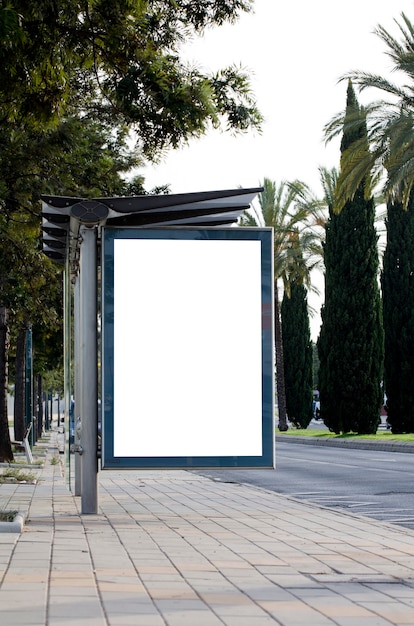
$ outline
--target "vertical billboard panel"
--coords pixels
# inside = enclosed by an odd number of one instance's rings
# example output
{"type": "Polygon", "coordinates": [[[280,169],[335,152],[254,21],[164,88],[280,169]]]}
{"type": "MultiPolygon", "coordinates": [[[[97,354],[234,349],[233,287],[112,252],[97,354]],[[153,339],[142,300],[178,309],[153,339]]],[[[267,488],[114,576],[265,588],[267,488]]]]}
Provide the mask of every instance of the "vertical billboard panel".
{"type": "Polygon", "coordinates": [[[102,356],[103,418],[102,468],[139,468],[274,467],[273,314],[272,229],[201,228],[135,229],[105,228],[103,235],[103,352],[102,356]]]}

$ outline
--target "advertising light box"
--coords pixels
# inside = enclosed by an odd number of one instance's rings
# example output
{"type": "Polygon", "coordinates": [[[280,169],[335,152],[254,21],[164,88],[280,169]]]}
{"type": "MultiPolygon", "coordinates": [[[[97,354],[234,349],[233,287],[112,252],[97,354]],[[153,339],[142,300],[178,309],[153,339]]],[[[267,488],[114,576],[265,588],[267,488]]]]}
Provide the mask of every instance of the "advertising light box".
{"type": "Polygon", "coordinates": [[[102,288],[103,311],[102,328],[102,468],[167,468],[274,467],[274,390],[272,230],[251,228],[177,228],[151,229],[105,228],[103,233],[102,288]]]}

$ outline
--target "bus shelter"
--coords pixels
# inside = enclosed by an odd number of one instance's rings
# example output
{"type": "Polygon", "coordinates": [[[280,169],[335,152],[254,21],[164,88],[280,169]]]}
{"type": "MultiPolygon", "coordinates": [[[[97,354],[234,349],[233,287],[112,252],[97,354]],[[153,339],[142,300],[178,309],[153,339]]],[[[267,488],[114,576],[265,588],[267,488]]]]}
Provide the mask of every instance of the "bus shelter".
{"type": "Polygon", "coordinates": [[[64,267],[64,320],[66,460],[67,483],[82,499],[82,514],[98,512],[98,469],[173,468],[274,468],[273,235],[270,228],[236,228],[236,222],[262,188],[180,194],[88,199],[42,195],[43,252],[64,267]],[[69,416],[72,397],[75,409],[69,416]]]}

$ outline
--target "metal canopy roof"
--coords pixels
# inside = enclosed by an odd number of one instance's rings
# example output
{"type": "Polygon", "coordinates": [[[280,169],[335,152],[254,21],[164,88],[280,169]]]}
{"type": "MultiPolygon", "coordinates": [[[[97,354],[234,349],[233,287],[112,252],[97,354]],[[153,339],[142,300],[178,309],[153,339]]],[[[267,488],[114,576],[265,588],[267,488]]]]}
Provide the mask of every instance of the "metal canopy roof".
{"type": "Polygon", "coordinates": [[[43,252],[50,258],[60,263],[64,263],[68,253],[71,260],[77,258],[79,242],[78,237],[80,225],[91,226],[101,225],[145,228],[154,227],[188,226],[201,227],[229,226],[235,223],[244,210],[248,209],[253,199],[263,188],[258,188],[211,191],[182,194],[160,195],[146,195],[130,197],[98,198],[89,199],[73,197],[42,195],[42,208],[43,252]]]}

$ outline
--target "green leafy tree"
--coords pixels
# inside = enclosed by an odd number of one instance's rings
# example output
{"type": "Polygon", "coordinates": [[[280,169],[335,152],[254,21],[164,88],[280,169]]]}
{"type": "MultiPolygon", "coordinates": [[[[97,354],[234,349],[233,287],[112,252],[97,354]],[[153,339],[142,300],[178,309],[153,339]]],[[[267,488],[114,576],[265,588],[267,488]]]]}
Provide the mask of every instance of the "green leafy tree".
{"type": "Polygon", "coordinates": [[[290,286],[290,290],[284,292],[281,308],[281,319],[283,331],[283,348],[285,381],[287,413],[290,421],[298,428],[307,428],[312,418],[312,364],[313,358],[310,334],[309,318],[307,296],[307,289],[301,281],[293,281],[290,286]]]}
{"type": "MultiPolygon", "coordinates": [[[[152,1],[98,0],[93,2],[34,0],[29,2],[18,0],[0,6],[0,241],[2,258],[17,263],[2,266],[5,272],[0,283],[0,308],[4,309],[0,356],[0,389],[6,388],[4,382],[7,370],[10,307],[23,305],[20,295],[28,286],[28,274],[13,275],[13,267],[23,267],[22,262],[38,249],[31,236],[25,243],[17,229],[39,228],[39,193],[88,196],[121,195],[142,190],[142,178],[126,183],[120,174],[139,164],[142,156],[156,159],[167,147],[176,147],[193,137],[198,137],[212,126],[237,131],[260,127],[261,117],[251,93],[247,75],[233,66],[208,75],[183,62],[180,56],[180,44],[208,27],[234,21],[242,11],[251,10],[251,0],[152,1]],[[134,155],[127,146],[133,135],[136,139],[134,155]]],[[[9,460],[8,430],[3,423],[0,427],[0,460],[9,460]]],[[[0,400],[2,406],[4,394],[2,390],[0,400]]]]}
{"type": "Polygon", "coordinates": [[[202,135],[211,124],[241,130],[260,125],[261,118],[250,92],[248,76],[233,66],[210,75],[186,64],[180,58],[180,44],[200,33],[207,27],[234,21],[242,11],[250,11],[252,0],[199,0],[195,1],[149,0],[96,0],[92,3],[74,0],[32,0],[29,4],[23,0],[16,0],[0,9],[0,109],[2,113],[0,124],[21,122],[39,128],[51,123],[56,125],[67,112],[67,107],[76,105],[84,114],[109,121],[113,127],[126,123],[135,130],[139,148],[145,155],[155,157],[166,147],[175,147],[193,137],[202,135]]]}
{"type": "Polygon", "coordinates": [[[280,304],[279,283],[283,283],[284,287],[288,288],[290,275],[294,267],[296,272],[300,266],[303,270],[307,267],[302,261],[314,244],[314,236],[311,230],[319,203],[314,204],[313,199],[309,201],[309,189],[304,183],[297,181],[291,183],[283,182],[278,185],[265,177],[263,184],[264,191],[259,196],[259,209],[253,208],[253,212],[247,211],[243,214],[240,222],[240,226],[265,226],[273,228],[274,259],[274,321],[277,399],[279,416],[279,430],[284,431],[288,430],[287,418],[286,397],[282,330],[280,304]]]}
{"type": "MultiPolygon", "coordinates": [[[[329,429],[335,432],[375,433],[380,420],[379,413],[382,400],[381,386],[383,359],[383,336],[381,304],[378,283],[378,263],[377,234],[374,226],[375,208],[373,198],[365,199],[363,182],[352,200],[348,201],[340,213],[335,213],[331,204],[329,220],[326,225],[326,238],[324,250],[325,272],[325,304],[322,310],[322,324],[318,345],[320,362],[319,377],[319,386],[322,418],[329,429]]],[[[346,113],[354,119],[359,115],[359,125],[351,130],[345,125],[340,152],[345,152],[354,141],[363,139],[366,134],[365,122],[350,82],[348,86],[346,113]]]]}
{"type": "Polygon", "coordinates": [[[414,391],[412,383],[414,376],[414,211],[414,200],[412,195],[406,211],[399,202],[388,205],[387,230],[387,243],[383,261],[382,285],[383,295],[383,310],[385,345],[384,374],[385,388],[387,396],[387,418],[393,433],[414,432],[414,391]]]}
{"type": "MultiPolygon", "coordinates": [[[[12,217],[0,213],[0,264],[2,271],[0,282],[0,305],[5,309],[5,327],[1,338],[2,342],[0,360],[1,374],[7,378],[2,378],[2,390],[7,381],[9,366],[8,362],[10,337],[16,337],[30,320],[38,333],[42,329],[47,332],[58,324],[59,315],[53,297],[60,285],[61,278],[56,269],[44,256],[38,248],[39,236],[38,227],[34,227],[27,214],[15,211],[12,217]]],[[[4,430],[4,437],[0,438],[0,460],[12,461],[8,435],[4,430]]],[[[18,405],[21,398],[21,387],[22,379],[21,372],[14,370],[18,405]]],[[[17,420],[17,429],[16,438],[20,437],[23,426],[23,408],[20,402],[20,414],[17,420]]],[[[0,418],[4,420],[7,415],[7,411],[0,418]]],[[[2,404],[7,401],[2,396],[2,404]]]]}
{"type": "MultiPolygon", "coordinates": [[[[61,194],[83,194],[89,190],[96,193],[100,189],[120,194],[126,185],[119,173],[138,161],[122,150],[122,139],[103,123],[69,118],[56,128],[43,131],[13,127],[0,129],[0,138],[2,149],[0,159],[0,253],[2,272],[0,283],[0,304],[6,308],[7,330],[1,338],[8,341],[11,324],[13,338],[31,321],[34,335],[54,332],[61,316],[61,305],[55,294],[60,291],[61,277],[56,268],[39,250],[40,210],[39,195],[41,191],[49,191],[61,194]]],[[[21,370],[22,364],[20,359],[17,380],[17,408],[16,425],[17,435],[21,434],[24,406],[22,401],[21,370]]],[[[0,439],[0,458],[10,461],[10,447],[4,427],[5,439],[0,439]]],[[[8,360],[8,342],[2,346],[1,357],[8,360]]],[[[5,373],[9,370],[6,362],[0,370],[5,373]]]]}

